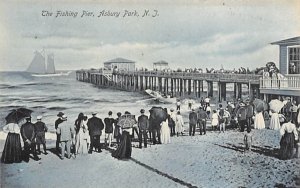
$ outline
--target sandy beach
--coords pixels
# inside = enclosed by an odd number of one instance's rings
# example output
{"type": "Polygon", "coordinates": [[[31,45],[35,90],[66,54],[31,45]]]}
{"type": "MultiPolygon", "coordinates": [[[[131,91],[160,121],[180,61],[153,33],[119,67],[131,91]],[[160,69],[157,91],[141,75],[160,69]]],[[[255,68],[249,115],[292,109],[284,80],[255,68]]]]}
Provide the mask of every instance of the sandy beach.
{"type": "MultiPolygon", "coordinates": [[[[70,159],[60,160],[56,154],[52,152],[55,144],[55,135],[52,133],[46,135],[49,150],[48,155],[41,155],[41,161],[35,161],[31,159],[29,163],[11,164],[1,164],[1,186],[4,187],[277,187],[300,187],[300,163],[299,159],[293,159],[284,161],[277,158],[277,154],[279,147],[280,136],[278,131],[265,129],[252,131],[253,137],[253,144],[252,151],[244,152],[243,139],[243,133],[238,132],[238,130],[229,130],[223,133],[207,131],[207,135],[199,135],[198,131],[194,137],[188,136],[188,109],[184,106],[183,113],[186,131],[184,136],[172,137],[170,144],[162,145],[150,145],[148,148],[138,149],[138,142],[133,142],[133,148],[132,159],[124,161],[115,159],[111,155],[111,150],[105,150],[101,153],[95,153],[70,159]]],[[[3,145],[4,134],[2,132],[1,141],[3,145]]],[[[135,112],[140,108],[130,110],[135,112]]]]}

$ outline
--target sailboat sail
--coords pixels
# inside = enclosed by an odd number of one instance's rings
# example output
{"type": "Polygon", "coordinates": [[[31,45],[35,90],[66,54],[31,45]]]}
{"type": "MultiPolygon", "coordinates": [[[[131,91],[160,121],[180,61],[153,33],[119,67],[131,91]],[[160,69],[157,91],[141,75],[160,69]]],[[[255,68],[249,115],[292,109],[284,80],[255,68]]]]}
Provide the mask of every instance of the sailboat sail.
{"type": "Polygon", "coordinates": [[[47,61],[47,73],[50,74],[54,74],[55,72],[54,58],[54,54],[48,54],[47,61]]]}
{"type": "Polygon", "coordinates": [[[35,55],[32,61],[27,70],[27,72],[36,73],[46,73],[45,59],[43,55],[39,52],[37,52],[36,50],[35,55]]]}

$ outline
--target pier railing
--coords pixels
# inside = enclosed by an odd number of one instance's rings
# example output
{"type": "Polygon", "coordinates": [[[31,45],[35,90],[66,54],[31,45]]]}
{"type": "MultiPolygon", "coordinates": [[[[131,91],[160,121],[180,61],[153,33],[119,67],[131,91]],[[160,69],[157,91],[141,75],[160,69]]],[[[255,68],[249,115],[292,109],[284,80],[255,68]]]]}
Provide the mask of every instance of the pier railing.
{"type": "Polygon", "coordinates": [[[244,74],[224,73],[202,73],[182,72],[175,72],[155,71],[119,71],[118,74],[147,76],[167,77],[172,78],[172,77],[188,79],[193,78],[193,79],[197,79],[213,81],[226,81],[243,82],[247,83],[250,81],[259,83],[259,79],[262,77],[260,75],[250,74],[244,74]]]}
{"type": "Polygon", "coordinates": [[[300,76],[284,76],[286,77],[278,78],[268,78],[264,77],[260,79],[260,88],[263,89],[283,89],[296,90],[300,90],[300,76]]]}

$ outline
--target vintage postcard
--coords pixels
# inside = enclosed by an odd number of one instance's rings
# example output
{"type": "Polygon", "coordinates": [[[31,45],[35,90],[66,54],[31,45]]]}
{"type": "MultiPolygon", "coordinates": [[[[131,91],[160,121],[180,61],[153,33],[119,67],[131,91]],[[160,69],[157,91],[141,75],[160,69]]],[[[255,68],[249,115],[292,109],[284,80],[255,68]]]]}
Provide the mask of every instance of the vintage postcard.
{"type": "Polygon", "coordinates": [[[126,188],[155,187],[300,187],[299,138],[300,104],[300,2],[296,0],[194,0],[190,1],[176,0],[159,1],[115,0],[48,0],[44,1],[32,0],[2,0],[0,4],[0,98],[0,188],[21,187],[35,188],[42,187],[103,187],[107,188],[122,187],[126,188]]]}

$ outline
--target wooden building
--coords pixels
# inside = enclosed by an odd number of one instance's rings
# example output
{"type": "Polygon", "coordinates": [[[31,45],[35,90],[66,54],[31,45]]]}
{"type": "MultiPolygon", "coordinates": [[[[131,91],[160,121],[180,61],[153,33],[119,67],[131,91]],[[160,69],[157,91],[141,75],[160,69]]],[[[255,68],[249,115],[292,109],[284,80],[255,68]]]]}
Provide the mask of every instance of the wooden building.
{"type": "Polygon", "coordinates": [[[274,98],[278,98],[288,96],[294,98],[300,102],[300,37],[295,37],[293,38],[287,39],[271,43],[273,45],[279,45],[279,72],[281,73],[276,76],[268,77],[264,76],[260,81],[260,94],[264,94],[264,98],[267,100],[274,98]]]}
{"type": "Polygon", "coordinates": [[[104,62],[104,68],[109,69],[107,70],[112,70],[116,69],[120,71],[135,71],[135,62],[131,60],[129,60],[122,58],[117,58],[104,62]]]}
{"type": "Polygon", "coordinates": [[[167,62],[163,60],[156,62],[153,63],[153,70],[164,70],[169,69],[168,62],[167,62]]]}

